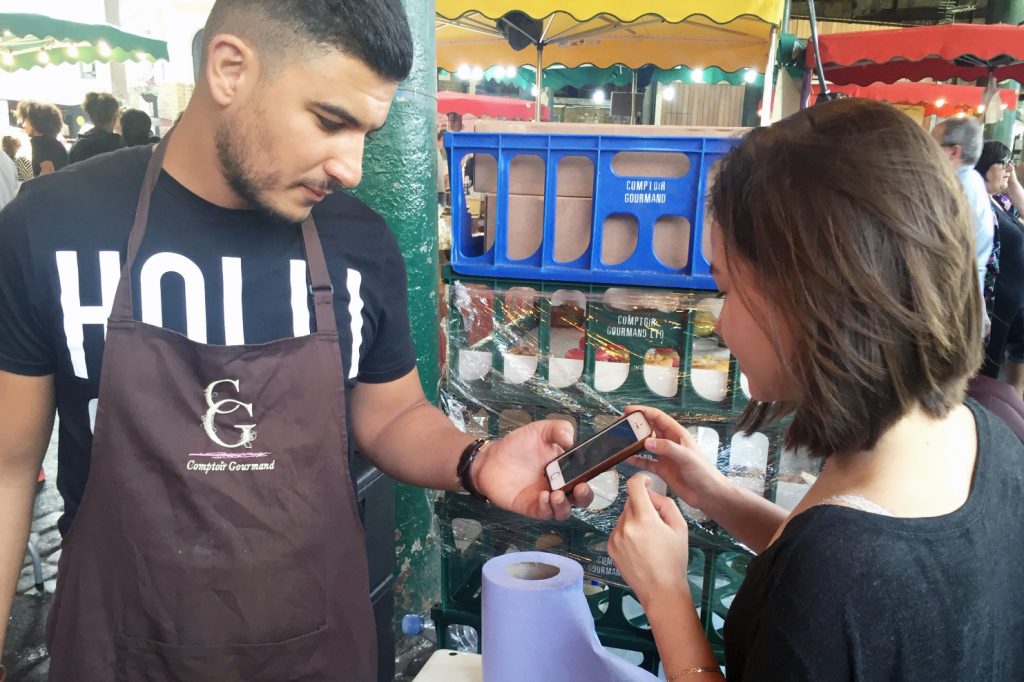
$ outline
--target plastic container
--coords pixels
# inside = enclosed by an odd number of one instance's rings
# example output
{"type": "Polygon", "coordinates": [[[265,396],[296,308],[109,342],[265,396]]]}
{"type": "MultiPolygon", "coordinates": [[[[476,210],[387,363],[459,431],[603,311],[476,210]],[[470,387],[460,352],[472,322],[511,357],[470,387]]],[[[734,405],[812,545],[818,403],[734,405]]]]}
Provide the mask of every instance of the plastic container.
{"type": "Polygon", "coordinates": [[[461,191],[452,193],[452,267],[458,274],[578,282],[704,289],[716,289],[703,251],[705,200],[711,166],[739,142],[736,138],[708,137],[645,137],[562,134],[446,133],[450,177],[463,178],[466,158],[493,157],[497,172],[495,192],[480,195],[493,226],[492,243],[467,211],[467,198],[461,191]],[[510,167],[517,157],[539,158],[543,166],[543,194],[510,194],[510,167]],[[558,188],[580,183],[580,165],[593,167],[592,190],[588,197],[568,196],[558,188]],[[680,260],[676,251],[667,256],[657,248],[666,235],[684,238],[687,249],[680,260]],[[683,158],[680,171],[663,162],[666,156],[683,158]],[[529,216],[523,220],[509,220],[509,205],[516,205],[516,215],[529,216]],[[558,228],[558,223],[575,225],[571,237],[558,228]],[[589,212],[590,222],[579,231],[578,222],[589,212]],[[529,235],[524,241],[513,239],[514,235],[529,235]],[[649,167],[651,175],[637,175],[649,167]],[[620,162],[639,158],[639,163],[620,162]],[[575,247],[571,242],[586,242],[575,247]]]}
{"type": "MultiPolygon", "coordinates": [[[[469,625],[452,623],[446,626],[444,641],[442,648],[471,653],[479,653],[479,634],[477,629],[469,625]]],[[[422,637],[433,643],[438,643],[435,622],[432,617],[415,614],[406,614],[402,620],[402,633],[408,636],[422,637]]]]}

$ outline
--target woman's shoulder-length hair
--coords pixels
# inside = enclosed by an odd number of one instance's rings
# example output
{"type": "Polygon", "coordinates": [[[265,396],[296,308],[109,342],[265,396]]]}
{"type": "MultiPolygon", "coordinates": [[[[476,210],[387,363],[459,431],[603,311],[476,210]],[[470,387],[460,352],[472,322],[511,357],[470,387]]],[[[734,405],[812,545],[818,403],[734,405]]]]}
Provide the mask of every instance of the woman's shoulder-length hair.
{"type": "MultiPolygon", "coordinates": [[[[821,457],[871,448],[891,425],[916,406],[940,418],[963,400],[966,383],[982,362],[982,307],[975,259],[973,219],[950,163],[924,129],[891,105],[850,98],[807,109],[768,128],[754,130],[722,162],[708,198],[710,217],[719,226],[730,262],[736,254],[752,266],[763,290],[796,340],[793,356],[787,359],[802,398],[792,403],[750,403],[738,426],[749,431],[792,414],[786,445],[821,457]]],[[[775,325],[765,318],[760,325],[768,331],[775,325]]]]}

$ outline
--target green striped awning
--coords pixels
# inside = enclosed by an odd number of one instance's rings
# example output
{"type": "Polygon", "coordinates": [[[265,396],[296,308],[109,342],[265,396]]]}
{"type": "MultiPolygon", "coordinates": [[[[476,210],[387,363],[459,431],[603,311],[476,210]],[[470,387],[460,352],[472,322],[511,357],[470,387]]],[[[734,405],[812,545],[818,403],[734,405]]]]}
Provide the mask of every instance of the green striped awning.
{"type": "Polygon", "coordinates": [[[52,18],[44,15],[16,13],[0,13],[0,68],[10,71],[54,64],[123,61],[151,61],[168,59],[167,43],[163,41],[128,32],[106,24],[88,24],[52,18]]]}

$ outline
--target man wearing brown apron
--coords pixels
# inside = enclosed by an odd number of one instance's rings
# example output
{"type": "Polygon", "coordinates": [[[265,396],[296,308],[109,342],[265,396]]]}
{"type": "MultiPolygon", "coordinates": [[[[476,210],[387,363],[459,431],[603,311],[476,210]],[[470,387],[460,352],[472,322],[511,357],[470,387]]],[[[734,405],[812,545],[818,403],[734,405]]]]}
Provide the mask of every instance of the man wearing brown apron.
{"type": "MultiPolygon", "coordinates": [[[[537,422],[489,444],[474,442],[424,400],[408,330],[402,257],[379,216],[335,187],[359,184],[364,137],[385,123],[392,97],[411,67],[411,38],[399,0],[218,0],[207,23],[203,68],[197,90],[177,129],[154,148],[135,148],[101,156],[30,184],[0,220],[0,456],[0,641],[25,544],[35,479],[56,408],[61,417],[58,487],[66,500],[58,584],[48,625],[51,679],[60,682],[374,680],[376,659],[363,537],[347,463],[353,445],[384,471],[411,484],[475,492],[506,508],[539,518],[566,518],[571,507],[562,493],[548,494],[543,467],[573,440],[564,422],[537,422]]],[[[587,502],[590,489],[580,487],[577,501],[587,502]]]]}

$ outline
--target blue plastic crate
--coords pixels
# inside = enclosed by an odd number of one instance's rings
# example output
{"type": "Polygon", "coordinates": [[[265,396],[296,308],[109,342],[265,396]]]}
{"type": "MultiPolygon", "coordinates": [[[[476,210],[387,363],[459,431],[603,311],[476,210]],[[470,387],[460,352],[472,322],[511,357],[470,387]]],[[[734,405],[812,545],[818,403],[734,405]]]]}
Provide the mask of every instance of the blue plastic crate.
{"type": "Polygon", "coordinates": [[[682,288],[715,289],[709,266],[701,251],[704,222],[704,203],[710,166],[738,144],[738,138],[706,137],[643,137],[563,134],[446,133],[444,142],[448,151],[450,178],[461,178],[464,159],[469,155],[485,154],[496,158],[498,173],[494,246],[485,251],[485,236],[473,236],[463,191],[452,191],[452,240],[451,267],[458,273],[467,275],[682,288]],[[581,256],[567,263],[555,260],[555,227],[558,163],[566,157],[586,157],[594,165],[593,211],[589,246],[581,256]],[[519,155],[539,156],[546,163],[542,243],[534,254],[516,261],[508,257],[508,236],[509,170],[512,159],[519,155]],[[618,175],[612,168],[613,159],[621,152],[683,153],[689,160],[689,171],[679,178],[656,178],[618,175]],[[654,253],[654,224],[665,216],[680,216],[690,223],[688,262],[678,269],[664,265],[654,253]],[[602,227],[609,216],[625,214],[636,218],[638,225],[637,246],[632,255],[620,264],[607,264],[601,258],[603,242],[602,227]]]}

